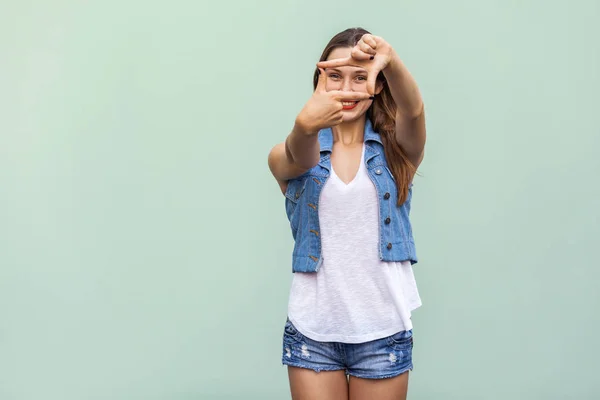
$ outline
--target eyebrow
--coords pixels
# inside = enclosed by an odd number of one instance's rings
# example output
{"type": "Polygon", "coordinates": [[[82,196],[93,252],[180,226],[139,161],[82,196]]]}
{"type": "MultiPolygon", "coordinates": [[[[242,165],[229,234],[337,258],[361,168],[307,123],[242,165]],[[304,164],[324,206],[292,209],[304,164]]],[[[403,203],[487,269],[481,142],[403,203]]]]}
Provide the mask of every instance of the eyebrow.
{"type": "MultiPolygon", "coordinates": [[[[352,67],[354,68],[358,68],[351,73],[355,74],[367,74],[367,71],[364,69],[356,67],[352,67]]],[[[339,69],[335,68],[328,68],[329,71],[333,71],[338,73],[342,73],[339,69]]]]}

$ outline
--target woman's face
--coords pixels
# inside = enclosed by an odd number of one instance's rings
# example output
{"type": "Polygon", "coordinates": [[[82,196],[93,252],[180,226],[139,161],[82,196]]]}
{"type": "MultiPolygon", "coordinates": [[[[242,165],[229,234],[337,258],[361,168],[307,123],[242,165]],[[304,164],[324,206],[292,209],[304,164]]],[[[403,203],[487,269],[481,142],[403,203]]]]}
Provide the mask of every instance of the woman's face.
{"type": "MultiPolygon", "coordinates": [[[[343,67],[328,68],[325,72],[327,76],[326,87],[327,91],[335,90],[353,92],[362,92],[367,93],[367,71],[363,68],[351,66],[341,66],[343,67]]],[[[343,122],[347,122],[355,120],[365,114],[368,109],[372,104],[372,100],[367,99],[360,101],[355,101],[343,102],[344,112],[343,122]]],[[[352,48],[348,47],[338,47],[331,52],[327,60],[350,57],[352,48]]]]}

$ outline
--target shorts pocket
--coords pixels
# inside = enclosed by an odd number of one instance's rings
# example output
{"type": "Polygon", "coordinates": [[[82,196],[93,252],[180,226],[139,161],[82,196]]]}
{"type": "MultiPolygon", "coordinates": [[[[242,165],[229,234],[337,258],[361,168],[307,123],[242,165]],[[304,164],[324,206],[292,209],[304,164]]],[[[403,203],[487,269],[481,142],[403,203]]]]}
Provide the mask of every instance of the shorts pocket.
{"type": "Polygon", "coordinates": [[[296,328],[289,319],[286,322],[284,329],[284,338],[288,338],[294,340],[300,340],[302,337],[301,333],[296,328]]]}
{"type": "Polygon", "coordinates": [[[407,331],[401,331],[388,337],[387,339],[390,346],[398,348],[413,348],[413,337],[412,330],[407,331]]]}

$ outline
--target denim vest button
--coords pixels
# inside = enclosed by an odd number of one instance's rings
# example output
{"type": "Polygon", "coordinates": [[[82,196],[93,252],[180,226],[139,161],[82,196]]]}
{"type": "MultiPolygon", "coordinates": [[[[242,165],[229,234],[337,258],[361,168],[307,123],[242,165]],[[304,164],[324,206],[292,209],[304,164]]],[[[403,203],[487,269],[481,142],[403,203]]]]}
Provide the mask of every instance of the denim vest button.
{"type": "Polygon", "coordinates": [[[387,217],[385,220],[385,224],[390,224],[391,220],[390,217],[387,217]]]}
{"type": "Polygon", "coordinates": [[[379,175],[382,173],[382,170],[378,168],[378,169],[375,170],[375,172],[378,176],[379,175]]]}
{"type": "Polygon", "coordinates": [[[387,191],[384,195],[384,199],[387,200],[390,198],[390,193],[388,192],[387,191]]]}
{"type": "Polygon", "coordinates": [[[392,244],[390,243],[387,244],[387,248],[389,251],[392,247],[392,244]]]}

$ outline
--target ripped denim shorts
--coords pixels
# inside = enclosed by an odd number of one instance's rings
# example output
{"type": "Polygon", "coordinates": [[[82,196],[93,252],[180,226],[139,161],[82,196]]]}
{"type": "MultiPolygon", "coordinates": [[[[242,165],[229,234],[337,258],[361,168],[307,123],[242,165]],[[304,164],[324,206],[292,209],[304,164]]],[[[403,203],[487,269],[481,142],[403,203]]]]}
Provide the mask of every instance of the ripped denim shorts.
{"type": "Polygon", "coordinates": [[[324,371],[344,370],[347,375],[368,379],[380,379],[393,377],[413,369],[412,359],[413,339],[412,330],[402,331],[390,336],[368,342],[353,344],[333,342],[323,342],[315,341],[302,335],[288,319],[284,329],[282,363],[289,366],[312,369],[317,372],[324,371]]]}

